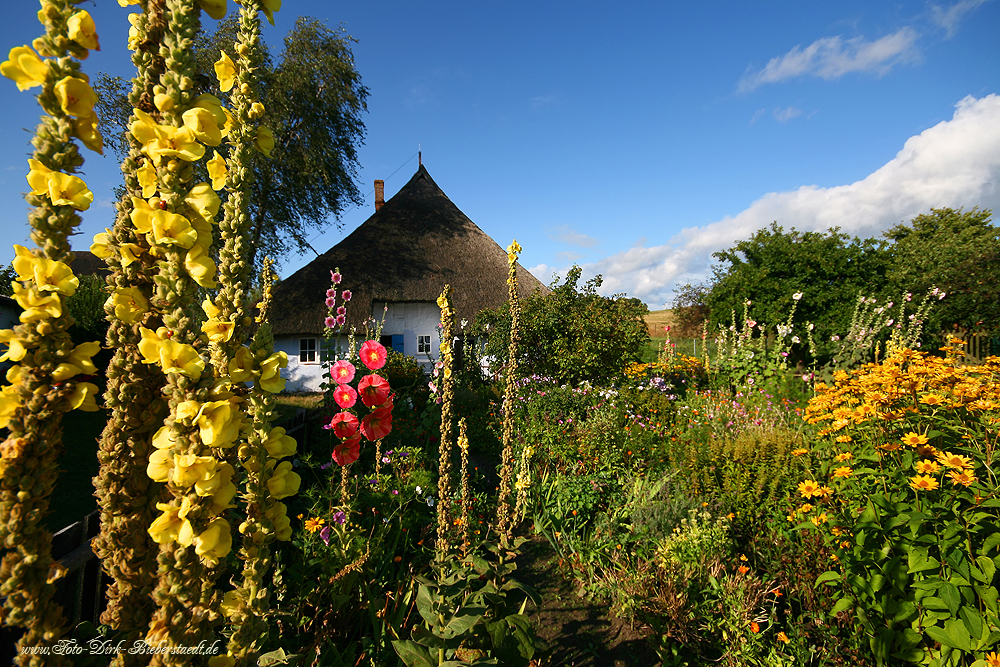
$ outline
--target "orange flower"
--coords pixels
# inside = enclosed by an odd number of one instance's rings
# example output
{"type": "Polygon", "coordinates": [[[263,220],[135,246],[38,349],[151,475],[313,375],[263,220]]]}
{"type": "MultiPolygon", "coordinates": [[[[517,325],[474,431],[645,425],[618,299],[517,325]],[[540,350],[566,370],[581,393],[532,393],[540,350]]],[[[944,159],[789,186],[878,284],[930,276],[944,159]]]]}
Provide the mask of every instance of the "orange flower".
{"type": "Polygon", "coordinates": [[[853,473],[852,468],[848,466],[841,466],[834,470],[833,476],[839,478],[846,478],[850,477],[853,473]]]}
{"type": "Polygon", "coordinates": [[[940,467],[936,461],[920,460],[914,466],[915,471],[922,474],[930,474],[938,472],[940,467]]]}
{"type": "Polygon", "coordinates": [[[740,574],[746,574],[749,570],[748,566],[742,565],[737,568],[737,569],[740,574]]]}
{"type": "Polygon", "coordinates": [[[755,621],[750,623],[750,627],[751,631],[755,634],[759,632],[760,628],[757,622],[755,621]]]}
{"type": "Polygon", "coordinates": [[[949,472],[949,476],[953,483],[965,486],[969,486],[978,480],[971,472],[966,470],[958,471],[953,470],[949,472]]]}
{"type": "Polygon", "coordinates": [[[808,450],[804,448],[798,448],[793,450],[792,450],[791,454],[794,456],[800,456],[805,454],[808,453],[808,450]]]}
{"type": "Polygon", "coordinates": [[[985,660],[988,667],[1000,667],[1000,656],[995,652],[991,652],[985,656],[985,660]]]}
{"type": "Polygon", "coordinates": [[[842,462],[853,458],[853,454],[850,452],[842,452],[835,457],[836,462],[842,462]]]}
{"type": "Polygon", "coordinates": [[[950,468],[959,469],[969,469],[973,467],[972,460],[968,457],[958,455],[945,451],[937,454],[937,460],[940,464],[950,468]]]}
{"type": "Polygon", "coordinates": [[[915,447],[926,444],[928,440],[926,436],[914,432],[910,432],[901,437],[901,441],[908,446],[915,447]]]}
{"type": "Polygon", "coordinates": [[[802,482],[798,486],[798,490],[803,498],[809,498],[820,495],[819,491],[821,486],[814,480],[807,480],[802,482]]]}
{"type": "Polygon", "coordinates": [[[937,480],[927,475],[917,475],[910,479],[910,487],[917,491],[926,490],[935,490],[939,487],[937,480]]]}
{"type": "Polygon", "coordinates": [[[783,632],[778,632],[777,635],[777,639],[782,642],[786,644],[790,641],[786,634],[783,632]]]}

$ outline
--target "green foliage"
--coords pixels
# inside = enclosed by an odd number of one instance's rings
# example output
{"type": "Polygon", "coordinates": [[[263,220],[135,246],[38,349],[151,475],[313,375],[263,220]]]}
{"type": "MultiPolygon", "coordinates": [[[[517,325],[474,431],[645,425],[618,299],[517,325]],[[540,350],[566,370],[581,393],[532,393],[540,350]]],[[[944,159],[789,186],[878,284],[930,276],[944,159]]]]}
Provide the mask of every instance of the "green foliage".
{"type": "Polygon", "coordinates": [[[492,544],[482,544],[481,552],[460,558],[453,558],[436,565],[434,578],[419,576],[414,578],[418,586],[414,603],[424,624],[414,626],[409,640],[399,639],[391,643],[406,667],[472,667],[480,665],[508,665],[514,667],[526,667],[537,652],[546,647],[535,634],[529,619],[523,612],[528,601],[539,604],[537,593],[512,577],[517,565],[511,561],[525,540],[519,539],[513,545],[514,551],[492,544]]]}
{"type": "Polygon", "coordinates": [[[703,325],[709,318],[710,312],[708,304],[708,298],[713,288],[709,283],[687,284],[674,289],[676,295],[672,304],[673,314],[676,320],[675,334],[683,338],[695,338],[701,335],[703,325]]]}
{"type": "Polygon", "coordinates": [[[106,286],[102,277],[95,275],[84,275],[79,277],[80,284],[74,295],[67,299],[67,306],[76,323],[70,330],[74,343],[78,344],[83,342],[98,341],[103,345],[107,335],[108,324],[104,310],[104,305],[108,297],[106,286]]]}
{"type": "Polygon", "coordinates": [[[892,243],[888,250],[891,265],[887,275],[892,295],[904,293],[922,294],[935,287],[947,292],[947,298],[930,314],[929,331],[951,331],[953,326],[975,330],[1000,331],[1000,282],[997,278],[1000,270],[1000,230],[991,223],[991,211],[975,208],[965,213],[962,209],[940,208],[916,217],[908,223],[897,225],[883,233],[892,243]]]}
{"type": "MultiPolygon", "coordinates": [[[[553,284],[549,295],[535,294],[522,303],[519,350],[523,356],[519,363],[519,371],[525,375],[537,374],[553,378],[557,384],[608,381],[623,370],[629,363],[640,361],[648,335],[643,316],[649,311],[642,302],[619,295],[605,297],[596,293],[602,282],[601,276],[596,276],[579,289],[581,269],[575,265],[568,273],[562,285],[553,284]]],[[[484,355],[497,359],[506,359],[510,333],[510,318],[508,305],[496,309],[484,311],[477,318],[474,333],[489,336],[484,355]]]]}
{"type": "Polygon", "coordinates": [[[787,231],[774,222],[770,228],[757,231],[752,237],[713,255],[721,264],[715,266],[711,291],[706,300],[710,313],[710,332],[730,324],[731,313],[740,312],[746,299],[753,303],[755,320],[772,327],[783,322],[792,305],[792,294],[803,293],[795,322],[813,322],[819,356],[827,356],[826,342],[834,335],[842,335],[849,325],[850,307],[859,293],[874,294],[883,292],[889,260],[875,240],[852,238],[833,227],[827,233],[787,231]]]}

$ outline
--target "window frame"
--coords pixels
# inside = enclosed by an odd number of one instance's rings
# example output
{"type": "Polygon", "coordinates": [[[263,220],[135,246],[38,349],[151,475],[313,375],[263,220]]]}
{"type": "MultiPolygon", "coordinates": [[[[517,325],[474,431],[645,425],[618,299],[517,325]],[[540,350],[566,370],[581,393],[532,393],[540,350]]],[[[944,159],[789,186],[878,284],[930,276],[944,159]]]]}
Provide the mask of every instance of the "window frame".
{"type": "Polygon", "coordinates": [[[319,348],[318,339],[314,337],[304,337],[299,339],[299,348],[298,359],[300,365],[315,365],[320,363],[319,354],[319,348]],[[302,358],[309,355],[312,359],[304,359],[302,358]]]}

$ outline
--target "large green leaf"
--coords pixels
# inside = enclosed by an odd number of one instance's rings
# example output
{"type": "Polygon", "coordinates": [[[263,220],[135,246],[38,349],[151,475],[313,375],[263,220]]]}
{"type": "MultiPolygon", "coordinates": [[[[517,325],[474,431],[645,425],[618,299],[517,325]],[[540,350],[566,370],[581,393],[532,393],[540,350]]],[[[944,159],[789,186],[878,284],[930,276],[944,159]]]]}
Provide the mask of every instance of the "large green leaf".
{"type": "Polygon", "coordinates": [[[433,659],[427,648],[408,640],[392,640],[392,645],[396,652],[407,667],[437,667],[437,661],[433,659]]]}

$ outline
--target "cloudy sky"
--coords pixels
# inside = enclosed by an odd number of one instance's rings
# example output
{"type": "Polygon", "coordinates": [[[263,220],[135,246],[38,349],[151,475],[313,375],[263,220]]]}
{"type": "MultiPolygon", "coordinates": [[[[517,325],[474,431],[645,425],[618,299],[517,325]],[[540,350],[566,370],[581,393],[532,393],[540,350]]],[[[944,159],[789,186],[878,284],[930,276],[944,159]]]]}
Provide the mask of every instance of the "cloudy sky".
{"type": "MultiPolygon", "coordinates": [[[[372,180],[384,178],[389,197],[416,171],[418,144],[429,172],[459,208],[504,247],[514,237],[525,247],[521,262],[545,282],[578,262],[586,275],[603,274],[606,293],[625,292],[659,309],[672,299],[675,285],[709,276],[712,254],[776,220],[787,229],[824,230],[835,225],[852,234],[870,236],[936,206],[1000,208],[1000,0],[925,2],[756,3],[570,2],[426,2],[339,3],[287,0],[264,38],[276,48],[298,15],[312,15],[354,36],[357,66],[371,92],[359,178],[369,204],[350,211],[311,240],[319,253],[336,244],[372,214],[372,180]]],[[[11,260],[10,244],[27,242],[24,196],[30,133],[40,114],[31,94],[2,79],[6,92],[0,112],[0,203],[5,244],[0,261],[11,260]]],[[[128,11],[112,0],[83,3],[96,18],[103,48],[85,63],[86,71],[130,76],[126,39],[128,11]]],[[[84,173],[97,198],[73,246],[82,250],[113,218],[109,193],[121,176],[113,159],[90,154],[84,173]]],[[[27,43],[40,33],[32,2],[20,2],[7,9],[0,33],[5,49],[27,43]]],[[[286,257],[281,273],[288,276],[314,255],[286,257]]]]}

